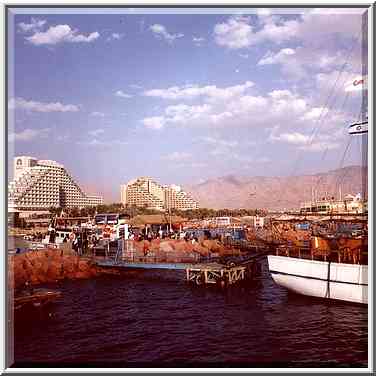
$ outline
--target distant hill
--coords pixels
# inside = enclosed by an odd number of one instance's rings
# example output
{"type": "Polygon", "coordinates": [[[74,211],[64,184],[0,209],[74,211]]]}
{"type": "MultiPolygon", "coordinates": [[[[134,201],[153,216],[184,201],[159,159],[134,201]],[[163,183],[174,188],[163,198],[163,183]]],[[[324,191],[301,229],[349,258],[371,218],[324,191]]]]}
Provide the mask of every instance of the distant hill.
{"type": "Polygon", "coordinates": [[[366,178],[367,173],[366,169],[359,166],[350,166],[342,168],[312,175],[304,175],[289,177],[239,177],[231,175],[208,180],[200,184],[183,187],[199,202],[200,207],[204,207],[216,209],[258,208],[273,209],[277,210],[299,208],[302,201],[311,201],[312,187],[316,192],[316,197],[320,198],[324,196],[327,191],[328,196],[333,196],[339,199],[339,190],[341,187],[342,197],[347,194],[355,194],[359,192],[363,192],[363,183],[366,178]]]}

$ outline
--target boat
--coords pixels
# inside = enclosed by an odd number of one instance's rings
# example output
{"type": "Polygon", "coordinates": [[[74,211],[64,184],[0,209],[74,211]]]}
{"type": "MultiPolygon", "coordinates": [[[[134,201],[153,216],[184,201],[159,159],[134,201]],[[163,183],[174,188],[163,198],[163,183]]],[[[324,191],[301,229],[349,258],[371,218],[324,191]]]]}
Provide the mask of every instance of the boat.
{"type": "Polygon", "coordinates": [[[340,263],[338,262],[324,261],[276,255],[268,255],[268,260],[269,270],[275,283],[296,293],[321,298],[334,299],[356,303],[364,304],[368,304],[368,265],[340,263]]]}
{"type": "MultiPolygon", "coordinates": [[[[368,183],[364,182],[363,193],[355,196],[347,195],[343,201],[339,199],[325,197],[321,200],[314,199],[307,204],[302,205],[300,213],[307,216],[305,220],[314,222],[314,226],[319,228],[308,230],[306,236],[307,243],[305,247],[299,246],[297,239],[294,235],[294,230],[287,228],[286,231],[290,231],[290,240],[287,235],[282,239],[281,246],[276,248],[276,254],[268,255],[268,265],[271,276],[275,283],[293,292],[313,297],[331,299],[363,304],[368,304],[368,209],[368,204],[365,198],[368,183]],[[353,229],[342,234],[338,226],[338,222],[360,224],[361,229],[353,229]],[[346,216],[353,213],[360,214],[362,218],[351,219],[346,216]],[[317,217],[316,219],[309,216],[314,213],[317,217]]],[[[366,108],[367,100],[363,100],[360,115],[363,120],[348,126],[349,140],[343,155],[341,165],[344,160],[353,137],[367,137],[368,127],[368,121],[366,115],[366,108]]],[[[362,155],[362,162],[367,166],[367,147],[362,155]]],[[[278,232],[279,237],[283,238],[284,233],[278,232]]],[[[313,186],[312,192],[316,191],[313,186]]]]}
{"type": "Polygon", "coordinates": [[[60,291],[41,288],[34,289],[28,289],[23,291],[17,295],[14,299],[14,306],[15,312],[23,308],[41,308],[53,303],[56,299],[60,297],[62,293],[60,291]]]}

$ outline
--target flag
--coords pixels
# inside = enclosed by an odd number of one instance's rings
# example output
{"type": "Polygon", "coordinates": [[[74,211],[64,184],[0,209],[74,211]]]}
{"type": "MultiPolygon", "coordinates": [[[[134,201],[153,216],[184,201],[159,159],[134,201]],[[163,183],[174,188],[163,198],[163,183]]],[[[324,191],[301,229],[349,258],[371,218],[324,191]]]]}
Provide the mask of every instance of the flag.
{"type": "Polygon", "coordinates": [[[360,123],[355,123],[349,126],[349,134],[361,134],[368,133],[368,121],[360,123]]]}
{"type": "Polygon", "coordinates": [[[366,90],[367,88],[367,81],[366,77],[359,77],[355,78],[351,81],[345,84],[345,90],[346,92],[359,91],[366,90]]]}

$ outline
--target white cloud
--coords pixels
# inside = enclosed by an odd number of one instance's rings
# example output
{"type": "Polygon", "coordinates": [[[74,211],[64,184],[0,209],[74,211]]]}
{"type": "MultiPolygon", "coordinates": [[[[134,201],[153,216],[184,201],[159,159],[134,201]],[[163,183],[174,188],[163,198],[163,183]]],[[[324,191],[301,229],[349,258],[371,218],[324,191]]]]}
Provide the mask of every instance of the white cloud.
{"type": "Polygon", "coordinates": [[[280,65],[282,72],[292,78],[306,78],[309,70],[322,70],[326,71],[334,68],[343,65],[344,57],[340,51],[332,52],[334,51],[325,51],[325,49],[315,49],[310,46],[301,46],[294,49],[290,48],[284,48],[276,52],[269,51],[258,61],[257,65],[261,66],[266,65],[280,65]]]}
{"type": "Polygon", "coordinates": [[[123,33],[113,33],[105,40],[110,41],[115,40],[119,40],[123,38],[125,34],[123,33]]]}
{"type": "Polygon", "coordinates": [[[329,109],[325,107],[316,107],[312,108],[302,116],[302,120],[316,120],[320,118],[322,118],[328,114],[329,109]]]}
{"type": "Polygon", "coordinates": [[[310,139],[310,137],[306,135],[302,134],[298,132],[294,132],[292,133],[281,133],[279,136],[271,135],[271,140],[274,141],[282,141],[290,144],[297,145],[307,145],[310,139]]]}
{"type": "Polygon", "coordinates": [[[117,96],[123,98],[131,98],[132,96],[132,95],[122,92],[124,91],[119,90],[117,92],[116,90],[115,96],[117,96]]]}
{"type": "Polygon", "coordinates": [[[192,40],[194,44],[198,47],[201,47],[205,41],[205,38],[203,37],[193,37],[192,40]]]}
{"type": "Polygon", "coordinates": [[[96,138],[94,138],[88,141],[78,141],[77,144],[92,147],[112,147],[115,145],[128,145],[128,142],[120,140],[113,140],[109,141],[99,140],[96,138]]]}
{"type": "Polygon", "coordinates": [[[226,112],[217,113],[219,114],[214,114],[210,115],[210,119],[212,123],[216,124],[218,123],[222,123],[224,120],[232,118],[234,116],[232,112],[228,111],[224,111],[226,112]]]}
{"type": "Polygon", "coordinates": [[[165,118],[162,116],[156,116],[154,117],[149,117],[142,120],[142,123],[148,128],[156,130],[161,129],[164,127],[165,123],[165,118]]]}
{"type": "Polygon", "coordinates": [[[220,146],[233,148],[237,146],[238,146],[238,141],[235,140],[231,141],[218,138],[210,137],[212,136],[206,136],[208,137],[203,137],[200,139],[206,143],[216,146],[220,146]]]}
{"type": "Polygon", "coordinates": [[[25,142],[47,137],[51,130],[50,128],[45,128],[41,129],[26,129],[20,132],[16,133],[10,133],[9,136],[9,140],[10,142],[19,141],[23,141],[25,142]]]}
{"type": "Polygon", "coordinates": [[[34,19],[32,16],[31,21],[29,24],[25,23],[22,22],[17,25],[20,31],[25,32],[23,33],[39,31],[46,23],[48,21],[35,18],[34,19]]]}
{"type": "Polygon", "coordinates": [[[258,65],[264,65],[280,63],[284,61],[287,56],[290,56],[295,54],[295,50],[290,48],[285,48],[283,49],[282,49],[277,53],[268,52],[260,61],[259,59],[258,65]]]}
{"type": "Polygon", "coordinates": [[[254,35],[252,27],[249,23],[249,17],[237,17],[230,17],[226,22],[222,23],[216,24],[214,28],[214,36],[215,40],[218,45],[227,47],[231,49],[238,49],[250,46],[254,42],[253,37],[254,35]]]}
{"type": "Polygon", "coordinates": [[[189,153],[185,152],[174,152],[172,153],[171,153],[162,157],[162,159],[175,162],[181,161],[185,161],[191,158],[193,156],[189,153]]]}
{"type": "Polygon", "coordinates": [[[184,37],[184,34],[180,33],[174,34],[169,33],[165,27],[166,26],[164,26],[160,24],[154,24],[150,26],[150,30],[153,32],[156,37],[161,37],[165,39],[169,44],[172,44],[176,39],[184,37]]]}
{"type": "Polygon", "coordinates": [[[209,151],[209,154],[214,156],[225,155],[233,154],[232,150],[237,146],[238,146],[238,141],[234,140],[225,140],[220,138],[208,136],[206,137],[202,137],[201,139],[204,143],[213,147],[213,149],[209,151]]]}
{"type": "Polygon", "coordinates": [[[207,104],[199,105],[195,105],[191,106],[183,104],[177,104],[179,105],[169,106],[165,109],[165,113],[167,121],[173,123],[185,123],[199,118],[204,115],[209,113],[211,110],[211,106],[207,104]]]}
{"type": "Polygon", "coordinates": [[[247,48],[253,45],[266,41],[271,41],[275,43],[280,43],[295,38],[298,31],[299,22],[294,20],[287,20],[283,22],[278,18],[274,17],[262,17],[263,26],[259,28],[257,23],[251,24],[251,18],[243,16],[232,16],[225,22],[216,24],[214,28],[214,38],[217,44],[232,49],[236,49],[247,48]],[[255,31],[256,27],[260,30],[255,31]]]}
{"type": "Polygon", "coordinates": [[[115,39],[121,39],[124,34],[114,33],[112,33],[112,37],[115,39]]]}
{"type": "Polygon", "coordinates": [[[231,16],[225,22],[219,23],[214,26],[214,38],[217,44],[232,49],[236,49],[247,48],[253,45],[268,41],[279,44],[280,43],[292,40],[298,40],[307,42],[311,47],[321,45],[329,42],[329,38],[341,34],[351,38],[360,34],[361,26],[361,12],[342,12],[335,9],[317,9],[307,10],[302,14],[297,13],[293,19],[280,16],[274,15],[268,9],[261,9],[257,11],[258,17],[254,18],[242,16],[231,16]]]}
{"type": "MultiPolygon", "coordinates": [[[[243,90],[237,90],[231,95],[214,95],[215,99],[207,94],[215,91],[195,85],[188,87],[173,87],[165,90],[153,91],[150,94],[164,98],[173,99],[197,100],[193,105],[183,101],[179,104],[162,108],[157,116],[147,117],[141,120],[145,127],[159,130],[177,126],[181,127],[185,126],[216,129],[225,128],[233,130],[234,134],[242,127],[248,128],[250,133],[254,132],[257,138],[266,133],[277,124],[283,125],[283,132],[274,130],[269,137],[270,141],[288,144],[300,149],[309,151],[330,150],[339,147],[341,139],[328,133],[344,129],[343,124],[349,121],[349,115],[342,110],[335,109],[331,111],[321,106],[317,106],[315,96],[301,96],[295,89],[289,90],[285,89],[273,90],[263,95],[253,95],[243,90]],[[313,142],[309,142],[307,134],[314,132],[313,142]]],[[[219,155],[223,156],[233,153],[236,142],[212,136],[202,140],[210,146],[208,153],[212,155],[219,155]]],[[[244,87],[245,83],[236,87],[244,87]]],[[[214,87],[218,90],[225,90],[229,88],[219,89],[214,87]]]]}
{"type": "Polygon", "coordinates": [[[299,23],[299,32],[302,38],[310,38],[313,45],[316,41],[317,37],[320,41],[324,40],[321,38],[327,38],[329,34],[341,34],[350,37],[355,37],[360,34],[362,26],[362,13],[364,10],[359,9],[352,11],[351,10],[328,8],[316,8],[302,14],[300,25],[299,23]],[[315,38],[311,37],[315,34],[315,38]]]}
{"type": "Polygon", "coordinates": [[[45,112],[43,113],[52,112],[75,112],[79,111],[79,107],[77,105],[67,104],[69,105],[64,105],[59,102],[51,103],[46,103],[23,99],[24,98],[11,98],[8,104],[8,109],[20,109],[28,111],[37,112],[45,112]]]}
{"type": "Polygon", "coordinates": [[[105,114],[103,112],[93,111],[95,112],[91,112],[90,115],[92,116],[101,117],[105,117],[105,114]]]}
{"type": "Polygon", "coordinates": [[[275,127],[272,131],[269,138],[273,142],[282,142],[296,146],[298,149],[310,152],[319,152],[327,150],[332,150],[341,146],[340,141],[342,136],[341,132],[330,133],[324,133],[317,137],[313,133],[309,136],[299,132],[283,133],[276,135],[276,133],[279,127],[275,127]]]}
{"type": "Polygon", "coordinates": [[[165,109],[163,116],[157,116],[144,118],[142,122],[147,128],[154,129],[158,130],[163,128],[167,124],[186,124],[198,120],[210,112],[211,106],[207,104],[194,106],[191,106],[183,104],[177,104],[179,105],[169,106],[165,109]]]}
{"type": "Polygon", "coordinates": [[[340,145],[338,142],[326,141],[316,141],[309,144],[300,146],[299,149],[311,152],[321,152],[327,150],[331,150],[336,149],[340,147],[340,145]]]}
{"type": "Polygon", "coordinates": [[[172,87],[165,89],[154,89],[143,92],[145,96],[159,97],[165,99],[177,100],[186,99],[191,99],[199,97],[203,97],[208,98],[212,100],[219,100],[229,99],[233,97],[243,93],[248,89],[254,86],[254,83],[250,81],[246,81],[245,83],[240,85],[236,85],[224,88],[219,88],[215,85],[210,85],[201,87],[197,85],[189,85],[181,87],[177,86],[172,87]]]}
{"type": "Polygon", "coordinates": [[[101,35],[97,32],[93,32],[86,36],[78,33],[78,30],[73,30],[70,26],[65,24],[66,25],[61,25],[51,26],[48,30],[44,32],[40,31],[31,36],[26,38],[29,42],[37,46],[42,45],[54,45],[65,42],[70,43],[88,43],[92,42],[97,39],[101,35]]]}
{"type": "Polygon", "coordinates": [[[94,137],[94,138],[105,132],[104,129],[94,129],[96,130],[89,131],[88,134],[94,137]]]}

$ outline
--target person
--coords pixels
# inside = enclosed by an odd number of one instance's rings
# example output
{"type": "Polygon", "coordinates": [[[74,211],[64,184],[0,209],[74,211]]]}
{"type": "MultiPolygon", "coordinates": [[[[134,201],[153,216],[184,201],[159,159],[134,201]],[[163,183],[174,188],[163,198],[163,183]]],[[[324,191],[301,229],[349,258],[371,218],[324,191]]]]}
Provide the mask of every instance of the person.
{"type": "Polygon", "coordinates": [[[77,250],[79,255],[82,255],[82,240],[81,235],[78,235],[77,240],[77,250]]]}
{"type": "Polygon", "coordinates": [[[78,252],[78,240],[76,236],[72,242],[72,249],[76,252],[78,252]]]}
{"type": "Polygon", "coordinates": [[[117,243],[117,249],[116,260],[114,261],[117,261],[119,256],[123,254],[124,244],[124,235],[122,234],[118,240],[117,243]]]}
{"type": "Polygon", "coordinates": [[[83,250],[83,254],[85,254],[87,250],[88,246],[88,239],[86,231],[84,231],[83,234],[83,240],[82,244],[83,250]]]}
{"type": "Polygon", "coordinates": [[[53,229],[50,233],[49,243],[55,243],[55,239],[56,235],[54,230],[53,229]]]}
{"type": "Polygon", "coordinates": [[[76,236],[74,232],[72,231],[69,235],[69,240],[73,243],[76,238],[76,236]]]}
{"type": "Polygon", "coordinates": [[[63,243],[66,243],[68,240],[69,239],[68,234],[66,234],[63,240],[63,243]]]}

